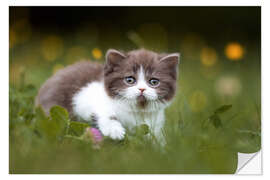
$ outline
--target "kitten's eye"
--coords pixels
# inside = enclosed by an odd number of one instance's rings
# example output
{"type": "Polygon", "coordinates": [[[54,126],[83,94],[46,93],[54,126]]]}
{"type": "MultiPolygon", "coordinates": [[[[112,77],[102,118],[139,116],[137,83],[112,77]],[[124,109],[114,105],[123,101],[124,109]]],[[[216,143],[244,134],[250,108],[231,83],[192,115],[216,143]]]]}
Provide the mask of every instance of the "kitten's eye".
{"type": "Polygon", "coordinates": [[[125,77],[125,82],[128,84],[133,84],[137,81],[136,80],[134,77],[130,76],[129,77],[125,77]]]}
{"type": "Polygon", "coordinates": [[[158,79],[153,78],[149,80],[149,84],[154,87],[158,86],[160,82],[158,79]]]}

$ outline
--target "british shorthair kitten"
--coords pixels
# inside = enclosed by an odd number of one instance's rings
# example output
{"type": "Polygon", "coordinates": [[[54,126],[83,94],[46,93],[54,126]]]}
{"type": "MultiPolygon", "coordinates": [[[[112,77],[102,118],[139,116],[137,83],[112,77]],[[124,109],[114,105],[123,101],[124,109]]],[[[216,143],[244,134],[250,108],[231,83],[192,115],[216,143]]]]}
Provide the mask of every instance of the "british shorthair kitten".
{"type": "Polygon", "coordinates": [[[131,130],[135,127],[142,124],[147,124],[151,132],[158,138],[162,136],[161,130],[165,121],[164,112],[165,108],[170,104],[176,92],[179,57],[179,53],[169,54],[160,54],[147,50],[141,49],[125,53],[114,50],[108,50],[106,56],[106,61],[105,65],[86,61],[79,62],[60,70],[43,84],[36,99],[36,104],[41,106],[47,114],[53,105],[59,105],[67,109],[71,116],[88,121],[96,121],[97,126],[104,136],[109,136],[110,138],[120,140],[124,138],[127,129],[131,130]]]}

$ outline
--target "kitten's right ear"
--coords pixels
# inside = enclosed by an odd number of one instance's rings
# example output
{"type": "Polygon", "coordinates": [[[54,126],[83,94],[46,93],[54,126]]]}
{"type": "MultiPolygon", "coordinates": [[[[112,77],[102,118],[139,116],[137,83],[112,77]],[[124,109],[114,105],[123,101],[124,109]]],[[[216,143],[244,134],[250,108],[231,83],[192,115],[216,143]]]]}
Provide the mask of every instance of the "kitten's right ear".
{"type": "Polygon", "coordinates": [[[122,53],[118,51],[113,49],[109,49],[106,54],[106,64],[111,65],[116,65],[122,62],[122,60],[126,59],[127,57],[122,53]]]}

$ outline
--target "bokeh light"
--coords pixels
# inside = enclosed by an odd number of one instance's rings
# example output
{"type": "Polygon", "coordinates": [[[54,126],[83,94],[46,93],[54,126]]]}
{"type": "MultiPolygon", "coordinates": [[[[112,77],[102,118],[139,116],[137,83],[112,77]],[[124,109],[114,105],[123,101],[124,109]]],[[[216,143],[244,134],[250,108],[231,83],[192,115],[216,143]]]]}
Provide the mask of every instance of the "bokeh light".
{"type": "Polygon", "coordinates": [[[205,66],[209,67],[215,65],[217,61],[217,54],[214,48],[206,47],[205,47],[201,50],[200,57],[201,63],[205,66]]]}
{"type": "Polygon", "coordinates": [[[92,51],[92,54],[95,59],[101,59],[102,55],[102,51],[100,49],[96,48],[95,47],[92,51]]]}
{"type": "Polygon", "coordinates": [[[11,30],[9,36],[10,34],[10,47],[14,47],[15,45],[23,43],[29,40],[31,36],[32,32],[31,26],[28,19],[24,18],[17,21],[12,25],[11,26],[11,30]]]}
{"type": "Polygon", "coordinates": [[[231,76],[226,76],[222,77],[216,81],[215,88],[217,92],[219,95],[234,96],[238,95],[241,91],[242,90],[242,86],[240,81],[237,77],[231,76]]]}
{"type": "Polygon", "coordinates": [[[89,54],[88,52],[84,47],[80,46],[74,46],[70,48],[67,51],[66,57],[65,58],[67,63],[69,64],[73,63],[77,61],[89,59],[89,54]]]}
{"type": "Polygon", "coordinates": [[[185,34],[182,41],[181,42],[180,47],[180,51],[183,56],[186,59],[196,60],[200,58],[200,53],[199,53],[204,46],[205,48],[205,41],[200,35],[193,33],[187,33],[189,34],[185,34]]]}
{"type": "Polygon", "coordinates": [[[225,53],[228,58],[233,61],[236,61],[241,60],[244,54],[244,50],[242,46],[238,43],[236,42],[232,42],[234,43],[229,43],[225,48],[225,53]]]}
{"type": "Polygon", "coordinates": [[[189,103],[190,107],[193,112],[199,112],[203,110],[206,106],[207,102],[207,98],[204,92],[199,90],[196,91],[195,91],[190,95],[189,99],[189,103]]]}
{"type": "Polygon", "coordinates": [[[53,35],[48,35],[50,36],[46,36],[43,40],[41,46],[42,49],[41,50],[43,56],[45,60],[49,61],[53,61],[62,55],[63,51],[63,41],[59,36],[53,35]]]}

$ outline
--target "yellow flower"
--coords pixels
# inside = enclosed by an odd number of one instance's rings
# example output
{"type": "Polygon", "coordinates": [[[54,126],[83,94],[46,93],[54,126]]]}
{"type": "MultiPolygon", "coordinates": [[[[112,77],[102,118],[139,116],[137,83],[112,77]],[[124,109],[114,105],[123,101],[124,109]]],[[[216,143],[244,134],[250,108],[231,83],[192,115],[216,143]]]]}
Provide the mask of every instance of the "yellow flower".
{"type": "Polygon", "coordinates": [[[201,50],[200,59],[202,64],[208,67],[215,65],[215,64],[217,60],[217,53],[216,53],[215,49],[207,47],[206,47],[201,50]]]}
{"type": "Polygon", "coordinates": [[[102,53],[100,49],[96,48],[95,48],[92,50],[92,54],[95,59],[100,59],[102,57],[102,53]]]}
{"type": "Polygon", "coordinates": [[[225,51],[226,56],[231,60],[234,61],[240,60],[243,56],[244,52],[243,48],[239,43],[233,42],[234,43],[230,43],[226,46],[225,51]]]}
{"type": "Polygon", "coordinates": [[[57,58],[61,56],[63,52],[63,42],[61,38],[57,36],[53,35],[49,35],[51,36],[48,36],[44,39],[43,40],[41,46],[42,54],[45,59],[45,60],[49,61],[53,61],[57,58]]]}
{"type": "Polygon", "coordinates": [[[16,21],[11,27],[10,33],[11,43],[12,43],[11,46],[12,48],[14,45],[23,43],[29,40],[31,36],[32,32],[31,25],[29,22],[29,20],[24,18],[25,19],[21,19],[17,20],[16,21]]]}
{"type": "Polygon", "coordinates": [[[85,60],[89,59],[88,56],[89,56],[88,53],[87,49],[81,46],[74,46],[70,48],[65,52],[67,52],[65,56],[66,62],[69,64],[71,64],[77,61],[85,60]]]}

